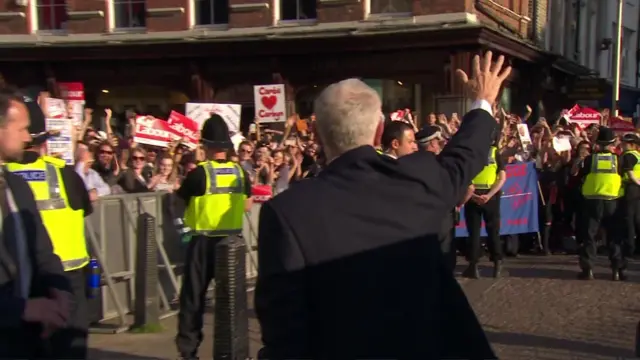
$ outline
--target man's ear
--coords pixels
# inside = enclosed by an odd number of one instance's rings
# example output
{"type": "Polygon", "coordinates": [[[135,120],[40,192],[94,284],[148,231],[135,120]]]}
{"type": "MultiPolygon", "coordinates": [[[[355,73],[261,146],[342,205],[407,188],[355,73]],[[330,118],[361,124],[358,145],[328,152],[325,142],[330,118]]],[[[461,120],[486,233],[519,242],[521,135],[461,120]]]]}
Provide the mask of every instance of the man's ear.
{"type": "Polygon", "coordinates": [[[399,147],[400,143],[397,139],[393,139],[391,143],[391,148],[394,149],[400,148],[399,147]]]}
{"type": "Polygon", "coordinates": [[[380,121],[377,126],[375,135],[373,141],[373,145],[376,147],[381,146],[381,139],[383,134],[384,128],[384,121],[380,121]]]}

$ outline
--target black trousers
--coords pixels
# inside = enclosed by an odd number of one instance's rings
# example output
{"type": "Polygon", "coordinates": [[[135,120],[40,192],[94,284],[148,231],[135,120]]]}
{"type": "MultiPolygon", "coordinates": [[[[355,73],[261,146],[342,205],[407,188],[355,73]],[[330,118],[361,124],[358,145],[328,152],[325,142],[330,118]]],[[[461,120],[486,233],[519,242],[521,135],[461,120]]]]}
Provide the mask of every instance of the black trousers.
{"type": "Polygon", "coordinates": [[[583,206],[583,218],[585,226],[583,230],[583,243],[580,248],[579,255],[579,265],[584,270],[589,270],[593,268],[595,259],[597,254],[597,248],[595,238],[601,225],[606,232],[607,247],[609,252],[609,257],[612,269],[625,269],[627,266],[627,259],[632,255],[633,247],[633,243],[629,243],[629,238],[626,233],[625,212],[624,200],[614,200],[584,199],[583,206]]]}
{"type": "Polygon", "coordinates": [[[457,256],[456,257],[457,244],[455,234],[455,228],[456,222],[454,213],[448,213],[443,222],[443,227],[439,238],[441,250],[445,259],[445,262],[448,268],[453,272],[455,271],[457,256]]]}
{"type": "Polygon", "coordinates": [[[479,205],[470,200],[464,207],[466,223],[469,235],[469,241],[466,256],[468,262],[472,264],[477,264],[481,256],[480,237],[482,220],[484,220],[487,234],[487,244],[489,249],[491,261],[501,261],[503,257],[500,239],[500,197],[497,193],[485,205],[479,205]]]}
{"type": "Polygon", "coordinates": [[[187,248],[183,281],[180,293],[180,308],[178,316],[178,332],[176,338],[176,344],[181,357],[196,357],[199,346],[203,338],[202,330],[207,288],[215,275],[215,259],[216,245],[224,237],[210,237],[199,235],[191,238],[187,248]]]}
{"type": "Polygon", "coordinates": [[[71,284],[73,290],[74,300],[71,311],[71,316],[67,328],[56,331],[48,341],[46,347],[47,359],[87,359],[87,344],[89,322],[87,294],[87,275],[86,268],[65,272],[71,284]]]}
{"type": "Polygon", "coordinates": [[[625,215],[627,234],[627,244],[633,245],[633,251],[640,249],[640,238],[637,233],[640,232],[640,198],[628,198],[626,197],[621,200],[625,209],[625,215]]]}

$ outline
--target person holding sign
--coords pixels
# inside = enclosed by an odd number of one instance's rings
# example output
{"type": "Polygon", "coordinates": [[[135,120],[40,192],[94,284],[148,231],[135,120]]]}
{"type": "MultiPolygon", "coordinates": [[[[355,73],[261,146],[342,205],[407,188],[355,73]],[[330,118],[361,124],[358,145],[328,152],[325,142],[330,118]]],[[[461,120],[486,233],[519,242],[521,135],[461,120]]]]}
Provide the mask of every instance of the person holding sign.
{"type": "Polygon", "coordinates": [[[579,251],[579,265],[582,270],[577,277],[583,280],[594,280],[593,268],[597,253],[595,238],[601,225],[605,229],[613,280],[625,280],[627,275],[623,272],[627,266],[628,248],[621,246],[625,237],[624,230],[624,214],[623,207],[619,205],[619,199],[625,194],[622,185],[622,172],[619,159],[615,152],[615,136],[611,129],[601,126],[596,140],[599,150],[585,159],[579,176],[584,179],[582,187],[582,194],[585,200],[583,208],[586,227],[578,230],[584,231],[583,242],[579,251]]]}

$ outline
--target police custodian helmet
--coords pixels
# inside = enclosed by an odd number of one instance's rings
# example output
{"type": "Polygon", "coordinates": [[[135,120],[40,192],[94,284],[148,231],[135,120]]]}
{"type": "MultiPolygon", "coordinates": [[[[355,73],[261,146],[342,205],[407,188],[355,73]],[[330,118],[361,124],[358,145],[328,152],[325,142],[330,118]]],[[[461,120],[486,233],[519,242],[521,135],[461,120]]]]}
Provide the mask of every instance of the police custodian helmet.
{"type": "Polygon", "coordinates": [[[205,121],[201,130],[201,143],[207,147],[219,149],[233,149],[233,144],[230,137],[227,124],[221,116],[213,113],[210,118],[205,121]]]}

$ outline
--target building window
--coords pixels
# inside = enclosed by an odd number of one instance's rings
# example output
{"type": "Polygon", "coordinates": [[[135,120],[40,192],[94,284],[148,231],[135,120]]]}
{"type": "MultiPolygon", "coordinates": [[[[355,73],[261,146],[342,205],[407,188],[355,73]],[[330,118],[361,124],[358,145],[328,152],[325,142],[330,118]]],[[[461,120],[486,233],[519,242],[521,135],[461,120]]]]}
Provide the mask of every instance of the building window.
{"type": "Polygon", "coordinates": [[[65,0],[39,0],[36,2],[38,21],[38,30],[50,31],[55,30],[64,30],[67,19],[66,2],[65,0]]]}
{"type": "Polygon", "coordinates": [[[316,19],[317,12],[316,9],[316,0],[280,0],[281,12],[281,20],[305,20],[316,19]]]}
{"type": "Polygon", "coordinates": [[[119,29],[136,28],[146,27],[146,11],[145,0],[113,0],[115,15],[115,27],[119,29]]]}
{"type": "Polygon", "coordinates": [[[621,79],[626,80],[629,74],[630,76],[629,68],[631,64],[632,58],[631,60],[632,39],[634,31],[627,28],[623,28],[622,37],[622,42],[620,58],[621,74],[621,79]]]}
{"type": "MultiPolygon", "coordinates": [[[[630,74],[630,66],[633,59],[631,58],[632,44],[634,40],[634,31],[628,28],[623,27],[621,37],[621,49],[619,61],[620,61],[620,78],[621,82],[627,82],[627,78],[630,74]]],[[[615,43],[611,45],[610,70],[610,77],[613,78],[615,71],[615,52],[616,48],[615,43]]],[[[617,26],[614,22],[612,35],[615,37],[617,34],[617,26]]]]}
{"type": "Polygon", "coordinates": [[[229,19],[229,7],[228,0],[195,0],[196,25],[204,25],[227,24],[229,19]]]}
{"type": "Polygon", "coordinates": [[[407,14],[412,12],[412,8],[413,0],[370,0],[371,7],[370,14],[407,14]]]}

